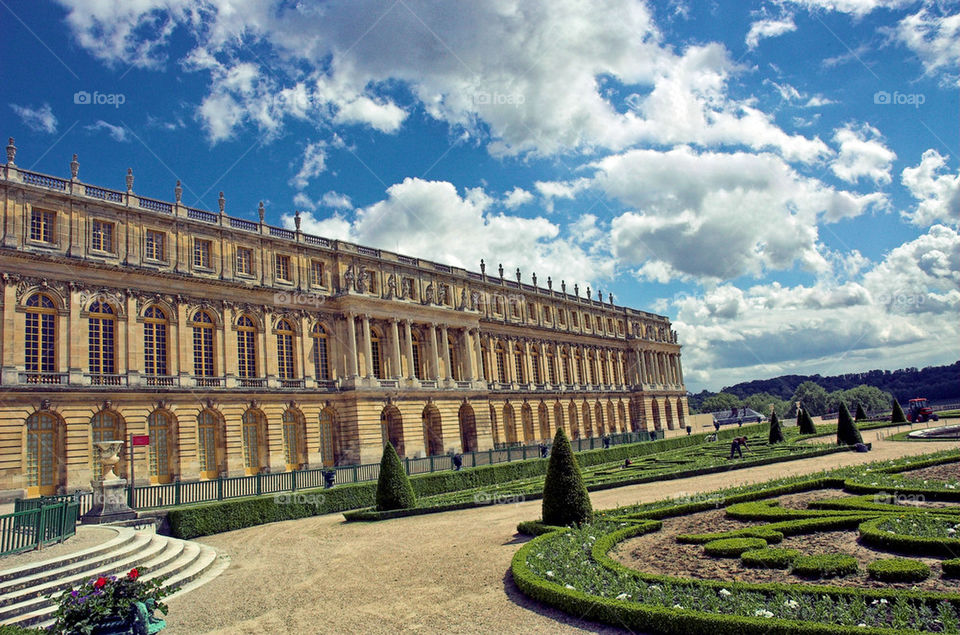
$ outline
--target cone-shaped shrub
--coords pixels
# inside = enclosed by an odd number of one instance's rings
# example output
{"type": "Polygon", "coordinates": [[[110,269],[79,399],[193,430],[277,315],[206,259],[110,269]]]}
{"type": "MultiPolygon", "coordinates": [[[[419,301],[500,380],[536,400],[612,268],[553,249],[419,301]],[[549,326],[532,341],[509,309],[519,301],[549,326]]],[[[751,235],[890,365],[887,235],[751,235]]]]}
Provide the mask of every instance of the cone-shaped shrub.
{"type": "Polygon", "coordinates": [[[896,423],[904,423],[907,421],[903,410],[897,399],[894,399],[893,404],[892,416],[891,417],[891,422],[896,423]]]}
{"type": "Polygon", "coordinates": [[[376,507],[378,511],[385,511],[411,508],[416,506],[416,497],[411,484],[398,455],[392,444],[388,442],[384,448],[383,455],[381,461],[376,496],[376,507]]]}
{"type": "Polygon", "coordinates": [[[816,429],[808,410],[801,404],[799,411],[798,409],[797,425],[801,434],[816,434],[816,429]]]}
{"type": "Polygon", "coordinates": [[[839,414],[837,436],[837,444],[854,445],[858,443],[862,443],[862,438],[845,404],[841,402],[839,414]]]}
{"type": "Polygon", "coordinates": [[[855,413],[855,421],[859,422],[860,421],[866,421],[867,417],[862,404],[858,403],[855,413]]]}
{"type": "Polygon", "coordinates": [[[779,443],[784,441],[784,434],[776,412],[773,412],[771,416],[769,435],[768,443],[772,444],[779,443]]]}
{"type": "Polygon", "coordinates": [[[562,428],[558,428],[554,439],[545,481],[542,504],[542,520],[546,525],[560,526],[579,525],[589,521],[592,515],[592,508],[588,493],[570,444],[562,428]]]}

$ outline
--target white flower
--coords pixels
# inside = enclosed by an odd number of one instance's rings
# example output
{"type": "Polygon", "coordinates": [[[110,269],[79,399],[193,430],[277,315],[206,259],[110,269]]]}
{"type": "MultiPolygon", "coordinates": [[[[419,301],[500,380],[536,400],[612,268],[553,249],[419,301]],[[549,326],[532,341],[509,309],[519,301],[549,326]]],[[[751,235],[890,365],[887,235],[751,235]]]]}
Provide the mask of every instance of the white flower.
{"type": "Polygon", "coordinates": [[[681,605],[679,604],[675,604],[674,603],[673,608],[677,609],[681,609],[685,608],[681,605]]]}
{"type": "Polygon", "coordinates": [[[626,593],[622,593],[617,596],[616,597],[617,600],[625,600],[630,598],[631,596],[626,593]]]}
{"type": "Polygon", "coordinates": [[[728,590],[724,588],[723,588],[718,592],[720,596],[726,597],[730,596],[732,593],[728,590]]]}
{"type": "Polygon", "coordinates": [[[757,609],[755,612],[755,616],[767,618],[771,618],[774,614],[771,611],[763,609],[757,609]]]}
{"type": "Polygon", "coordinates": [[[796,600],[791,599],[784,602],[784,606],[788,607],[789,608],[794,609],[798,608],[799,604],[796,600]]]}
{"type": "Polygon", "coordinates": [[[595,537],[591,535],[590,537],[589,535],[589,540],[594,541],[597,539],[595,537]]]}
{"type": "Polygon", "coordinates": [[[571,590],[575,590],[575,587],[571,585],[567,584],[566,586],[565,584],[565,588],[571,590]]]}
{"type": "Polygon", "coordinates": [[[866,624],[861,622],[856,626],[860,627],[864,627],[868,626],[866,624]]]}
{"type": "Polygon", "coordinates": [[[546,575],[549,577],[553,577],[554,575],[555,574],[551,571],[546,571],[546,575]]]}

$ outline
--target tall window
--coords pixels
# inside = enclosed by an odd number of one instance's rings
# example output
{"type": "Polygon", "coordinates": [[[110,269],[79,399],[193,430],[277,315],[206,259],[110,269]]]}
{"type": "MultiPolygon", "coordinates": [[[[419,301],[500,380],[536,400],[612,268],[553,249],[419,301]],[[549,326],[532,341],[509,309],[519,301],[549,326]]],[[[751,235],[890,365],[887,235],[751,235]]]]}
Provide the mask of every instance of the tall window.
{"type": "Polygon", "coordinates": [[[56,372],[55,357],[56,341],[56,310],[53,301],[47,296],[40,294],[35,294],[26,301],[25,330],[25,371],[36,373],[51,373],[56,372]]]}
{"type": "Polygon", "coordinates": [[[496,350],[497,376],[500,383],[507,383],[506,370],[507,370],[506,363],[506,353],[502,345],[498,343],[496,350]]]}
{"type": "Polygon", "coordinates": [[[543,310],[543,314],[544,318],[545,321],[550,322],[552,318],[552,314],[551,309],[549,306],[545,306],[543,310]]]}
{"type": "Polygon", "coordinates": [[[420,340],[418,335],[414,333],[411,335],[412,339],[413,375],[416,379],[423,379],[424,375],[421,369],[420,340]]]}
{"type": "Polygon", "coordinates": [[[561,353],[561,366],[563,383],[566,385],[570,384],[569,357],[565,348],[561,353]]]}
{"type": "Polygon", "coordinates": [[[193,259],[194,267],[205,268],[211,268],[212,264],[211,251],[211,241],[207,240],[195,239],[194,244],[194,257],[193,259]]]}
{"type": "Polygon", "coordinates": [[[256,352],[256,329],[253,322],[249,317],[244,315],[240,317],[237,323],[238,359],[238,376],[242,378],[252,378],[257,377],[256,352]]]}
{"type": "Polygon", "coordinates": [[[261,441],[265,436],[262,413],[251,408],[244,412],[242,416],[242,430],[244,465],[247,474],[255,474],[261,471],[261,441]]]}
{"type": "Polygon", "coordinates": [[[546,356],[547,370],[547,376],[549,384],[556,384],[556,371],[555,364],[556,360],[554,355],[552,351],[548,351],[546,356]]]}
{"type": "Polygon", "coordinates": [[[322,325],[318,323],[314,327],[312,331],[312,335],[314,343],[314,349],[313,349],[316,378],[322,380],[329,380],[330,376],[329,367],[328,342],[328,336],[326,331],[322,325]]]}
{"type": "Polygon", "coordinates": [[[31,212],[30,235],[31,240],[49,243],[55,243],[55,237],[56,213],[53,211],[33,209],[31,212]]]}
{"type": "Polygon", "coordinates": [[[589,354],[589,383],[594,384],[598,383],[597,362],[595,353],[591,351],[589,354]]]}
{"type": "Polygon", "coordinates": [[[94,250],[113,253],[114,249],[114,244],[113,240],[114,232],[114,224],[109,222],[98,220],[93,220],[91,224],[91,248],[94,250]]]}
{"type": "Polygon", "coordinates": [[[204,311],[199,311],[194,314],[193,322],[194,374],[197,376],[210,377],[215,375],[214,360],[214,324],[210,315],[204,311]]]}
{"type": "MultiPolygon", "coordinates": [[[[91,420],[92,439],[93,443],[108,441],[123,441],[125,436],[122,421],[117,414],[109,411],[101,411],[93,416],[91,420]]],[[[102,464],[93,453],[92,460],[92,469],[95,480],[99,480],[103,473],[102,464]]],[[[122,461],[117,466],[116,472],[122,475],[124,471],[126,463],[122,461]]]]}
{"type": "Polygon", "coordinates": [[[162,411],[155,411],[148,416],[149,454],[149,474],[152,482],[161,483],[169,483],[172,479],[172,473],[171,448],[173,437],[170,417],[162,411]]]}
{"type": "Polygon", "coordinates": [[[289,255],[275,254],[275,276],[278,280],[291,281],[290,260],[289,255]]]}
{"type": "Polygon", "coordinates": [[[320,447],[321,457],[324,467],[334,467],[338,461],[337,439],[335,427],[335,414],[329,407],[320,412],[319,419],[320,435],[320,447]]]}
{"type": "Polygon", "coordinates": [[[287,320],[280,320],[277,325],[276,333],[277,341],[278,369],[278,377],[281,379],[295,379],[294,356],[294,332],[290,324],[287,320]]]}
{"type": "Polygon", "coordinates": [[[144,372],[148,375],[167,375],[167,321],[165,313],[158,307],[152,306],[147,308],[144,314],[144,372]]]}
{"type": "Polygon", "coordinates": [[[526,383],[523,360],[523,352],[521,347],[519,344],[515,346],[514,353],[515,370],[517,382],[521,384],[526,383]]]}
{"type": "Polygon", "coordinates": [[[576,383],[583,384],[587,383],[584,372],[584,368],[583,359],[581,354],[579,350],[576,350],[574,354],[575,363],[576,369],[575,367],[576,374],[575,379],[576,383]]]}
{"type": "Polygon", "coordinates": [[[480,361],[481,363],[481,375],[483,379],[487,381],[491,381],[492,379],[490,375],[488,364],[488,354],[489,350],[486,344],[482,344],[481,349],[480,361]]]}
{"type": "Polygon", "coordinates": [[[449,335],[447,344],[448,348],[448,355],[450,362],[450,368],[448,371],[451,378],[456,381],[460,381],[461,379],[459,359],[458,348],[453,337],[449,335]]]}
{"type": "Polygon", "coordinates": [[[165,261],[165,235],[162,231],[146,230],[145,241],[145,258],[158,261],[165,261]]]}
{"type": "Polygon", "coordinates": [[[599,362],[601,371],[602,381],[603,384],[609,384],[609,377],[607,361],[607,356],[605,353],[601,353],[599,362]]]}
{"type": "Polygon", "coordinates": [[[371,360],[374,376],[379,379],[383,378],[382,360],[381,353],[381,339],[378,333],[373,328],[370,330],[371,360]]]}
{"type": "Polygon", "coordinates": [[[531,352],[531,366],[533,383],[537,385],[542,383],[540,364],[540,355],[538,349],[534,347],[531,352]]]}
{"type": "Polygon", "coordinates": [[[36,412],[28,417],[26,423],[27,432],[26,453],[26,477],[28,494],[50,495],[56,493],[58,478],[57,472],[59,451],[57,433],[58,422],[55,416],[48,412],[36,412]]]}
{"type": "Polygon", "coordinates": [[[303,447],[305,443],[302,430],[301,419],[297,412],[291,409],[287,409],[283,414],[283,435],[285,462],[288,470],[293,470],[300,469],[306,461],[304,456],[303,447]]]}
{"type": "Polygon", "coordinates": [[[112,307],[104,302],[96,301],[90,306],[88,336],[88,350],[89,370],[90,374],[115,374],[115,315],[112,307]]]}
{"type": "Polygon", "coordinates": [[[248,248],[238,247],[236,251],[236,269],[238,274],[252,275],[252,250],[248,248]]]}
{"type": "Polygon", "coordinates": [[[311,260],[310,279],[310,284],[314,286],[323,286],[323,275],[324,271],[323,262],[318,260],[311,260]]]}
{"type": "Polygon", "coordinates": [[[219,474],[219,446],[221,442],[221,435],[218,416],[210,410],[203,410],[198,415],[198,456],[202,478],[216,478],[219,474]]]}

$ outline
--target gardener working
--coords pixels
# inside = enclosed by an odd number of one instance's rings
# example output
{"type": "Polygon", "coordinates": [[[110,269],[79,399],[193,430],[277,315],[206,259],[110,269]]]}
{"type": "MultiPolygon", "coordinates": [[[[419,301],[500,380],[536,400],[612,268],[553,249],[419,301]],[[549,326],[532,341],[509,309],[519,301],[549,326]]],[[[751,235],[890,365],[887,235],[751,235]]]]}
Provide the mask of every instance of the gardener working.
{"type": "Polygon", "coordinates": [[[747,441],[746,437],[738,437],[734,438],[731,444],[731,450],[730,454],[729,459],[733,459],[735,451],[738,455],[740,459],[743,457],[742,449],[749,449],[746,442],[747,441]]]}

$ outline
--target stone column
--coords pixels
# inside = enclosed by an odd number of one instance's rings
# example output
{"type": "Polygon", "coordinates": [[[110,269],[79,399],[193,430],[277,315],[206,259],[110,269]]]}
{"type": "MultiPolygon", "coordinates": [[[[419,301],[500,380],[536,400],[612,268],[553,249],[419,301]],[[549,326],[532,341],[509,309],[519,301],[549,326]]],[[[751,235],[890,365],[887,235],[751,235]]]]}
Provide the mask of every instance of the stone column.
{"type": "Polygon", "coordinates": [[[395,317],[390,319],[391,331],[391,335],[393,355],[395,366],[393,376],[398,379],[402,377],[402,369],[400,347],[400,341],[398,325],[398,321],[395,317]]]}
{"type": "Polygon", "coordinates": [[[3,316],[2,331],[4,338],[2,345],[3,368],[2,377],[3,384],[8,386],[17,384],[19,380],[17,364],[23,360],[23,349],[13,344],[15,334],[24,332],[17,330],[16,317],[16,284],[11,281],[3,282],[3,304],[2,308],[3,316]]]}
{"type": "Polygon", "coordinates": [[[356,340],[356,332],[355,317],[353,313],[346,313],[347,337],[347,374],[348,378],[354,378],[358,376],[358,364],[356,340]]]}
{"type": "Polygon", "coordinates": [[[412,333],[410,320],[406,319],[403,320],[405,340],[405,352],[407,360],[408,374],[408,379],[414,380],[416,376],[414,365],[414,361],[412,341],[412,333]]]}
{"type": "Polygon", "coordinates": [[[437,344],[437,337],[436,330],[437,326],[434,322],[429,325],[430,342],[431,346],[431,371],[432,379],[439,380],[439,350],[437,344]]]}
{"type": "Polygon", "coordinates": [[[476,364],[479,360],[479,355],[475,360],[473,355],[474,341],[473,333],[471,329],[463,329],[461,342],[462,358],[464,364],[465,376],[465,380],[471,382],[475,380],[477,373],[476,368],[476,364]]]}
{"type": "Polygon", "coordinates": [[[446,325],[444,324],[440,326],[441,332],[442,357],[444,364],[444,379],[448,381],[452,380],[453,375],[451,367],[451,360],[448,341],[448,333],[446,325]]]}
{"type": "MultiPolygon", "coordinates": [[[[679,382],[681,385],[684,384],[683,374],[682,367],[681,358],[680,354],[677,354],[677,367],[679,382]]],[[[685,404],[687,399],[684,399],[685,404]]]]}
{"type": "Polygon", "coordinates": [[[365,375],[368,379],[374,376],[372,353],[372,343],[371,336],[369,315],[365,314],[362,317],[362,334],[364,341],[365,365],[365,375]]]}

